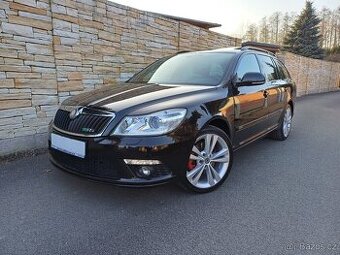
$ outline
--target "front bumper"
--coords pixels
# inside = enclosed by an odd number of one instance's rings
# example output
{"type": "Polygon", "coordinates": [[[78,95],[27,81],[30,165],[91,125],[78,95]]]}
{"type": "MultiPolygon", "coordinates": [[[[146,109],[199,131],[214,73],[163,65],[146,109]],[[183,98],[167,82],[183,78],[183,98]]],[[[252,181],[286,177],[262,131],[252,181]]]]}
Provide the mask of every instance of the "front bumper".
{"type": "Polygon", "coordinates": [[[150,186],[168,182],[173,179],[182,175],[185,171],[190,153],[194,142],[194,137],[176,137],[171,135],[167,135],[154,137],[102,137],[90,138],[73,136],[54,130],[51,132],[65,137],[86,142],[86,155],[84,159],[62,152],[51,147],[50,135],[49,138],[49,144],[50,158],[53,163],[60,168],[69,172],[92,179],[121,185],[132,186],[150,186]],[[124,159],[149,160],[158,160],[162,164],[150,165],[129,165],[125,163],[124,159]],[[148,167],[151,175],[145,176],[141,170],[142,167],[148,167]]]}

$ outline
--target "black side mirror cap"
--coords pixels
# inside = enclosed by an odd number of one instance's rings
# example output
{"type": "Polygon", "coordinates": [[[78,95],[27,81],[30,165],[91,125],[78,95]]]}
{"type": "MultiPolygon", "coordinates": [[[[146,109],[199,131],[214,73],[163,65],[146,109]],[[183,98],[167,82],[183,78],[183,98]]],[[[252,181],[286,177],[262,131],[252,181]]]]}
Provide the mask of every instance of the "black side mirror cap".
{"type": "Polygon", "coordinates": [[[242,80],[236,83],[237,86],[252,86],[261,85],[265,83],[265,78],[263,74],[256,72],[248,72],[250,73],[245,73],[243,77],[242,76],[242,80]]]}

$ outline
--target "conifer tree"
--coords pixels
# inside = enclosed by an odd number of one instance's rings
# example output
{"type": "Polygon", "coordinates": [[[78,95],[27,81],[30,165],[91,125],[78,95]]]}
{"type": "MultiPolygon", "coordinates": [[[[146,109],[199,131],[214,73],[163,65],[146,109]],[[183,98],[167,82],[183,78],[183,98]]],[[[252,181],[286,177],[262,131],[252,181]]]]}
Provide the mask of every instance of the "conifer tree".
{"type": "Polygon", "coordinates": [[[320,47],[321,43],[321,37],[319,25],[320,24],[320,20],[317,15],[312,2],[307,0],[305,7],[295,21],[287,35],[284,40],[285,49],[294,53],[308,57],[317,58],[322,58],[324,55],[324,50],[320,47]]]}

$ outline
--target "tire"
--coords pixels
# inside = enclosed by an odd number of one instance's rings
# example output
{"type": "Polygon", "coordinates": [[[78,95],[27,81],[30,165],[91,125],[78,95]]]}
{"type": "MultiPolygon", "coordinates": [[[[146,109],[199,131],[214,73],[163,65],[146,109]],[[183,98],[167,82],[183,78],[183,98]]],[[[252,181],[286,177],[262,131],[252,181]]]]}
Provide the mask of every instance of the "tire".
{"type": "Polygon", "coordinates": [[[290,105],[288,104],[284,111],[283,115],[280,120],[280,122],[278,128],[270,133],[269,133],[268,137],[275,140],[282,141],[286,140],[288,137],[291,131],[292,121],[292,109],[290,105]]]}
{"type": "Polygon", "coordinates": [[[192,191],[199,193],[204,193],[212,191],[219,187],[227,178],[230,172],[233,160],[233,155],[232,146],[229,137],[220,129],[213,126],[208,126],[199,133],[193,146],[193,148],[188,160],[188,166],[180,181],[181,186],[192,191]]]}

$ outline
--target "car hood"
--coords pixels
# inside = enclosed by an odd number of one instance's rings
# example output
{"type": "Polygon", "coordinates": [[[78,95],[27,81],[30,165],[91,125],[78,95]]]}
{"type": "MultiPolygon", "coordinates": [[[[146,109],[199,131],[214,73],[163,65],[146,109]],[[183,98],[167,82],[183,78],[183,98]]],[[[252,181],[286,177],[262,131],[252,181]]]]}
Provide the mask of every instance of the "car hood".
{"type": "Polygon", "coordinates": [[[82,106],[100,108],[116,112],[137,106],[149,106],[152,104],[157,104],[161,101],[170,100],[175,100],[183,97],[193,95],[205,91],[213,90],[215,87],[198,85],[178,85],[146,84],[134,84],[124,83],[124,84],[108,86],[96,90],[83,93],[72,97],[64,101],[62,105],[73,106],[82,106]]]}

